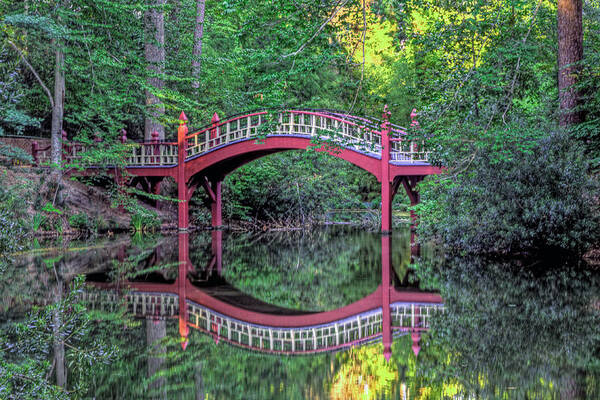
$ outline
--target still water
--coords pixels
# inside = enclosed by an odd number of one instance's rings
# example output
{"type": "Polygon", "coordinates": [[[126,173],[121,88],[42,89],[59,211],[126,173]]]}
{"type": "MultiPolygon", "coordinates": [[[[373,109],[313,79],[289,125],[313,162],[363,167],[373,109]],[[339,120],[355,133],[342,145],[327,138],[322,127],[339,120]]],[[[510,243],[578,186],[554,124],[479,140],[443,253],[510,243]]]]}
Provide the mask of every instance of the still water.
{"type": "MultiPolygon", "coordinates": [[[[278,232],[255,234],[216,231],[153,237],[119,237],[101,241],[60,245],[19,255],[17,263],[4,272],[0,313],[0,356],[15,363],[30,359],[47,362],[46,377],[76,398],[283,399],[589,398],[600,399],[600,281],[593,269],[570,265],[530,265],[508,260],[448,259],[411,246],[409,227],[399,229],[393,236],[339,227],[308,232],[278,232]]],[[[0,384],[0,397],[9,390],[0,384]]]]}

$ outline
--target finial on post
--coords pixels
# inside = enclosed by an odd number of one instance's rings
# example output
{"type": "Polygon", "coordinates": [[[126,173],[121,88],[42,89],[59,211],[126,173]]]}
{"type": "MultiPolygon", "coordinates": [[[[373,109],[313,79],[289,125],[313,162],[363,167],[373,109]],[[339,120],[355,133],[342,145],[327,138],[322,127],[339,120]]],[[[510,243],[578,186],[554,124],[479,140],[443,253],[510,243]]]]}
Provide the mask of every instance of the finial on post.
{"type": "Polygon", "coordinates": [[[382,131],[390,132],[389,131],[389,125],[390,121],[391,113],[389,110],[387,103],[384,107],[382,115],[382,119],[383,121],[381,125],[382,131]]]}
{"type": "Polygon", "coordinates": [[[419,127],[419,123],[416,118],[418,115],[415,107],[413,109],[410,115],[411,119],[411,124],[410,126],[414,128],[418,128],[419,127]]]}
{"type": "Polygon", "coordinates": [[[187,125],[188,119],[184,112],[182,111],[179,117],[178,138],[178,143],[183,146],[185,146],[185,134],[186,136],[188,132],[188,128],[187,125]]]}
{"type": "Polygon", "coordinates": [[[419,343],[421,338],[421,334],[418,332],[412,332],[411,334],[412,344],[411,349],[412,349],[415,356],[416,357],[417,357],[419,353],[421,348],[419,343]]]}
{"type": "Polygon", "coordinates": [[[120,140],[122,144],[125,144],[127,141],[127,134],[125,129],[122,129],[121,131],[121,135],[120,140]]]}
{"type": "Polygon", "coordinates": [[[180,125],[185,124],[187,123],[188,119],[184,111],[182,111],[179,117],[180,125]]]}
{"type": "Polygon", "coordinates": [[[159,139],[159,133],[157,131],[153,131],[151,134],[151,139],[153,143],[158,143],[159,139]]]}
{"type": "Polygon", "coordinates": [[[386,105],[385,103],[383,112],[382,117],[383,120],[389,122],[390,117],[391,115],[391,111],[390,113],[387,103],[386,105]]]}

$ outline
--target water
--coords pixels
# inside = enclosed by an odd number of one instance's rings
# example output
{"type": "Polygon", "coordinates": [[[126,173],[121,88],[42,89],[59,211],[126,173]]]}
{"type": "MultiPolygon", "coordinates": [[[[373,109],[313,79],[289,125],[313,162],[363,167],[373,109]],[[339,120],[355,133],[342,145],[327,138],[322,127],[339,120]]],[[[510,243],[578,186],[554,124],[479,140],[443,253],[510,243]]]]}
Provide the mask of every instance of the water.
{"type": "MultiPolygon", "coordinates": [[[[447,260],[429,255],[411,267],[417,248],[411,246],[409,228],[400,229],[391,237],[344,227],[307,232],[281,232],[258,234],[223,232],[203,232],[167,237],[119,237],[91,243],[73,243],[23,255],[3,273],[0,339],[3,360],[17,366],[28,360],[30,378],[0,378],[0,398],[8,397],[8,381],[12,391],[53,398],[66,395],[36,384],[45,380],[62,385],[71,397],[88,398],[276,399],[527,398],[600,398],[600,287],[598,275],[584,268],[561,265],[519,265],[516,261],[447,260]]],[[[11,371],[3,363],[0,372],[11,371]]]]}

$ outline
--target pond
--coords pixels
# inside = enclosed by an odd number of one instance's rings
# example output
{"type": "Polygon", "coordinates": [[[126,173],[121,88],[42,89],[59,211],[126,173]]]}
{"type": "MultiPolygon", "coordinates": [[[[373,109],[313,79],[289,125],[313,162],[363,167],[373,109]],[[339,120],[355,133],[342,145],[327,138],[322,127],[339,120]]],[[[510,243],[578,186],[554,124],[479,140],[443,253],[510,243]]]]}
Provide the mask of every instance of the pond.
{"type": "Polygon", "coordinates": [[[123,236],[89,242],[45,245],[15,256],[16,262],[3,273],[0,339],[5,378],[0,378],[0,399],[11,393],[38,393],[33,397],[232,399],[307,399],[570,398],[600,398],[600,279],[592,269],[570,264],[532,266],[509,260],[448,259],[416,245],[407,225],[390,236],[346,227],[333,227],[311,231],[248,233],[206,231],[168,236],[135,237],[123,236]],[[30,363],[30,377],[20,377],[10,366],[30,363]],[[35,379],[64,387],[57,390],[39,383],[35,379]]]}

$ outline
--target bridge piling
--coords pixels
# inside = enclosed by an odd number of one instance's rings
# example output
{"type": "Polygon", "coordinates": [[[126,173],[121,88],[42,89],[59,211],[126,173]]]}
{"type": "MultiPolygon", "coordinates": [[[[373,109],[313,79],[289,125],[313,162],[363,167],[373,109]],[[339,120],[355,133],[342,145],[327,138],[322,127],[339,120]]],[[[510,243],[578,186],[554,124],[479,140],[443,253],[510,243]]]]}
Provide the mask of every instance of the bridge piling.
{"type": "Polygon", "coordinates": [[[218,228],[222,226],[222,194],[221,196],[222,180],[215,180],[212,184],[212,190],[214,194],[214,199],[211,203],[212,227],[214,228],[218,228]]]}
{"type": "Polygon", "coordinates": [[[381,185],[381,231],[385,234],[390,234],[392,227],[392,193],[390,181],[390,139],[389,135],[390,131],[389,121],[390,113],[386,104],[383,113],[383,121],[381,125],[381,171],[380,175],[381,185]]]}
{"type": "Polygon", "coordinates": [[[178,160],[180,160],[177,165],[177,174],[178,196],[179,203],[178,204],[178,229],[181,231],[187,231],[189,227],[189,215],[188,192],[186,182],[185,166],[186,146],[186,136],[188,132],[187,122],[187,118],[184,112],[182,111],[179,117],[180,124],[178,130],[178,160]]]}

